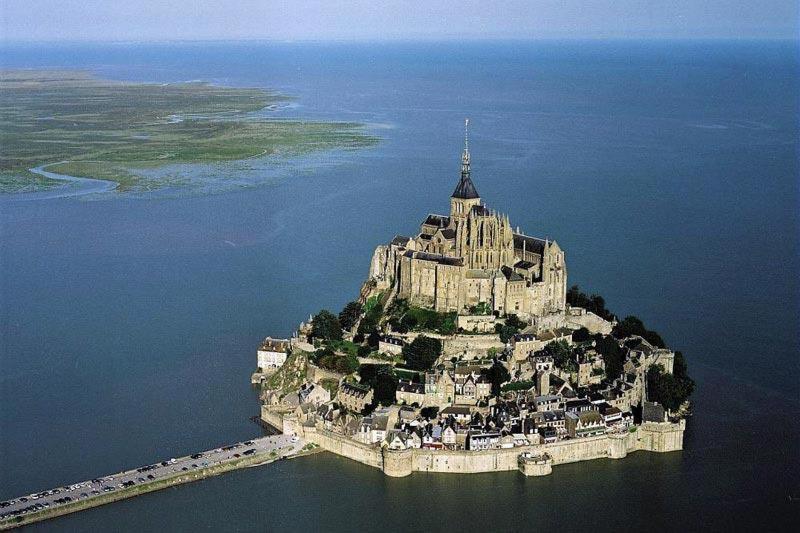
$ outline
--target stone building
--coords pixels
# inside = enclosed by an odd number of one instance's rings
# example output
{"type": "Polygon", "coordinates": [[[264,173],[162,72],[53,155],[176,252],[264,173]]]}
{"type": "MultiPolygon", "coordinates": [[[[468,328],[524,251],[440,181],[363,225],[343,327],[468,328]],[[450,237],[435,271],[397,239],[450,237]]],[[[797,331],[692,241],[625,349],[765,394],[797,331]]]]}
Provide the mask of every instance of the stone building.
{"type": "Polygon", "coordinates": [[[337,402],[351,412],[361,412],[365,406],[371,403],[373,399],[373,392],[371,388],[358,384],[343,382],[339,388],[337,396],[337,402]]]}
{"type": "Polygon", "coordinates": [[[268,336],[260,346],[257,351],[257,364],[260,369],[265,370],[273,370],[279,368],[286,360],[290,347],[290,339],[274,339],[268,336]]]}
{"type": "Polygon", "coordinates": [[[516,314],[528,320],[552,314],[564,314],[566,307],[567,274],[564,253],[555,241],[533,237],[513,229],[508,216],[491,210],[484,205],[471,178],[469,148],[465,140],[460,179],[450,199],[450,215],[429,214],[422,223],[419,234],[414,238],[397,236],[389,244],[378,246],[373,255],[370,270],[370,279],[377,291],[391,289],[397,298],[405,299],[414,305],[431,308],[441,312],[455,311],[467,315],[473,307],[485,307],[499,315],[516,314]]]}

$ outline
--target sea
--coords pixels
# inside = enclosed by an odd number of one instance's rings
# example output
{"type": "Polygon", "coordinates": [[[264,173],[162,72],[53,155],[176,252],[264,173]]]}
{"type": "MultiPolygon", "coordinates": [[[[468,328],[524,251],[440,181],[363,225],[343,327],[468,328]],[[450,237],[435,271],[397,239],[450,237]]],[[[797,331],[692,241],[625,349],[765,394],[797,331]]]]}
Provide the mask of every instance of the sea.
{"type": "Polygon", "coordinates": [[[484,201],[530,234],[556,240],[566,252],[569,282],[601,296],[618,316],[636,315],[684,354],[697,385],[683,451],[667,454],[635,453],[623,460],[601,460],[558,466],[549,477],[527,479],[517,472],[458,475],[416,473],[404,479],[387,478],[378,470],[326,453],[232,473],[33,525],[28,531],[412,531],[661,530],[687,531],[792,530],[800,517],[800,379],[798,260],[800,65],[797,43],[786,41],[556,41],[340,43],[245,42],[1,44],[2,68],[80,68],[107,79],[163,83],[200,80],[219,85],[265,87],[296,97],[292,105],[266,112],[277,118],[360,122],[381,140],[374,148],[318,155],[313,161],[283,162],[281,176],[250,179],[263,170],[224,165],[213,171],[225,178],[248,173],[244,186],[173,194],[0,196],[0,500],[258,436],[262,430],[249,419],[259,411],[257,394],[250,384],[257,344],[266,336],[289,336],[308,315],[324,307],[336,311],[357,295],[375,246],[399,234],[413,234],[427,213],[445,213],[459,174],[464,119],[469,117],[473,180],[484,201]]]}

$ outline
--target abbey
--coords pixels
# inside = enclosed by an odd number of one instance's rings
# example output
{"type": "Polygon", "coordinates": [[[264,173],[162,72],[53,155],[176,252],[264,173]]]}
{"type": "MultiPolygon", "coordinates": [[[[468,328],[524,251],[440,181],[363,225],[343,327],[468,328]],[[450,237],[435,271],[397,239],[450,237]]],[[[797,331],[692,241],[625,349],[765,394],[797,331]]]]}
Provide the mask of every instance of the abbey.
{"type": "Polygon", "coordinates": [[[460,178],[450,200],[450,215],[429,214],[421,225],[419,234],[414,237],[396,236],[389,244],[378,246],[373,255],[370,270],[370,282],[374,290],[392,290],[394,297],[441,312],[454,311],[467,315],[477,307],[486,308],[499,315],[514,314],[528,320],[565,311],[567,275],[564,253],[556,242],[529,236],[513,229],[508,216],[489,209],[484,205],[471,178],[469,145],[466,136],[460,178]]]}

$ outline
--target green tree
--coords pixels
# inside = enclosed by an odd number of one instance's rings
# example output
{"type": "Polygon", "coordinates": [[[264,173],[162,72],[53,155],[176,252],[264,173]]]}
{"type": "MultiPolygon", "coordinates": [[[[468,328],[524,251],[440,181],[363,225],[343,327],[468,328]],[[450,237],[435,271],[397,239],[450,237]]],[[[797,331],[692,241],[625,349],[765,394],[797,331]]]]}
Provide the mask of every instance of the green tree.
{"type": "Polygon", "coordinates": [[[580,329],[576,330],[572,333],[572,340],[577,343],[587,342],[593,339],[587,328],[581,327],[580,329]]]}
{"type": "Polygon", "coordinates": [[[621,375],[623,371],[625,353],[613,336],[604,336],[596,341],[595,348],[598,353],[602,355],[605,365],[605,372],[608,379],[611,380],[615,379],[621,375]]]}
{"type": "Polygon", "coordinates": [[[427,370],[431,368],[441,353],[442,348],[442,344],[440,340],[422,335],[420,335],[412,342],[403,347],[403,355],[409,368],[416,370],[427,370]]]}
{"type": "Polygon", "coordinates": [[[437,406],[429,406],[422,409],[421,408],[420,415],[425,418],[432,420],[438,415],[439,409],[437,406]]]}
{"type": "Polygon", "coordinates": [[[356,301],[348,302],[339,314],[338,318],[341,326],[345,330],[351,330],[361,316],[362,308],[362,304],[356,301]]]}
{"type": "Polygon", "coordinates": [[[516,329],[516,330],[520,330],[524,329],[527,325],[527,323],[519,318],[516,314],[508,314],[505,319],[506,325],[516,329]]]}
{"type": "Polygon", "coordinates": [[[372,350],[370,346],[366,346],[362,345],[358,347],[357,357],[368,357],[372,352],[372,350]]]}
{"type": "Polygon", "coordinates": [[[572,350],[568,343],[564,340],[549,342],[539,353],[539,354],[552,357],[556,367],[563,369],[574,366],[572,364],[572,350]]]}
{"type": "Polygon", "coordinates": [[[495,360],[491,367],[482,371],[483,374],[490,380],[492,387],[492,396],[500,396],[502,385],[510,380],[511,378],[510,374],[504,365],[502,365],[499,361],[495,360]]]}
{"type": "Polygon", "coordinates": [[[323,309],[318,314],[313,317],[312,326],[312,335],[315,339],[334,340],[341,340],[342,336],[342,329],[337,317],[327,310],[323,309]]]}
{"type": "Polygon", "coordinates": [[[660,335],[656,332],[647,329],[639,318],[634,316],[628,316],[614,327],[611,334],[620,339],[626,338],[635,335],[640,336],[656,347],[665,348],[666,346],[660,335]]]}
{"type": "Polygon", "coordinates": [[[396,391],[398,380],[391,367],[387,365],[379,366],[377,371],[374,389],[374,401],[384,405],[390,405],[396,402],[396,391]]]}
{"type": "Polygon", "coordinates": [[[693,392],[694,388],[694,381],[685,374],[686,367],[681,353],[681,376],[675,373],[671,374],[665,373],[660,365],[651,365],[647,373],[647,393],[648,399],[659,403],[669,410],[673,411],[679,408],[690,396],[693,392]]]}

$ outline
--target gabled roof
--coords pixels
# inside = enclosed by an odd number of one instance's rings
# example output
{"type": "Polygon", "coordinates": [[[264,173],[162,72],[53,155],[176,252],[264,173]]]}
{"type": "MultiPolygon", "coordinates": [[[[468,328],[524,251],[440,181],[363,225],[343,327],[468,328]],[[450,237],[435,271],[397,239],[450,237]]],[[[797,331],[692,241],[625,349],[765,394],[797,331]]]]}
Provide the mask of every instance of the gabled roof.
{"type": "Polygon", "coordinates": [[[408,237],[401,235],[396,235],[389,244],[400,246],[406,246],[411,239],[408,237]]]}
{"type": "Polygon", "coordinates": [[[429,214],[423,223],[423,225],[436,226],[434,227],[445,228],[449,225],[450,221],[450,217],[449,216],[434,214],[429,214]]]}
{"type": "Polygon", "coordinates": [[[480,197],[472,181],[467,173],[462,173],[461,177],[457,186],[452,195],[452,198],[465,199],[476,199],[480,197]]]}
{"type": "Polygon", "coordinates": [[[523,243],[526,251],[542,255],[546,241],[538,238],[532,237],[523,234],[513,233],[514,249],[523,249],[523,243]]]}

